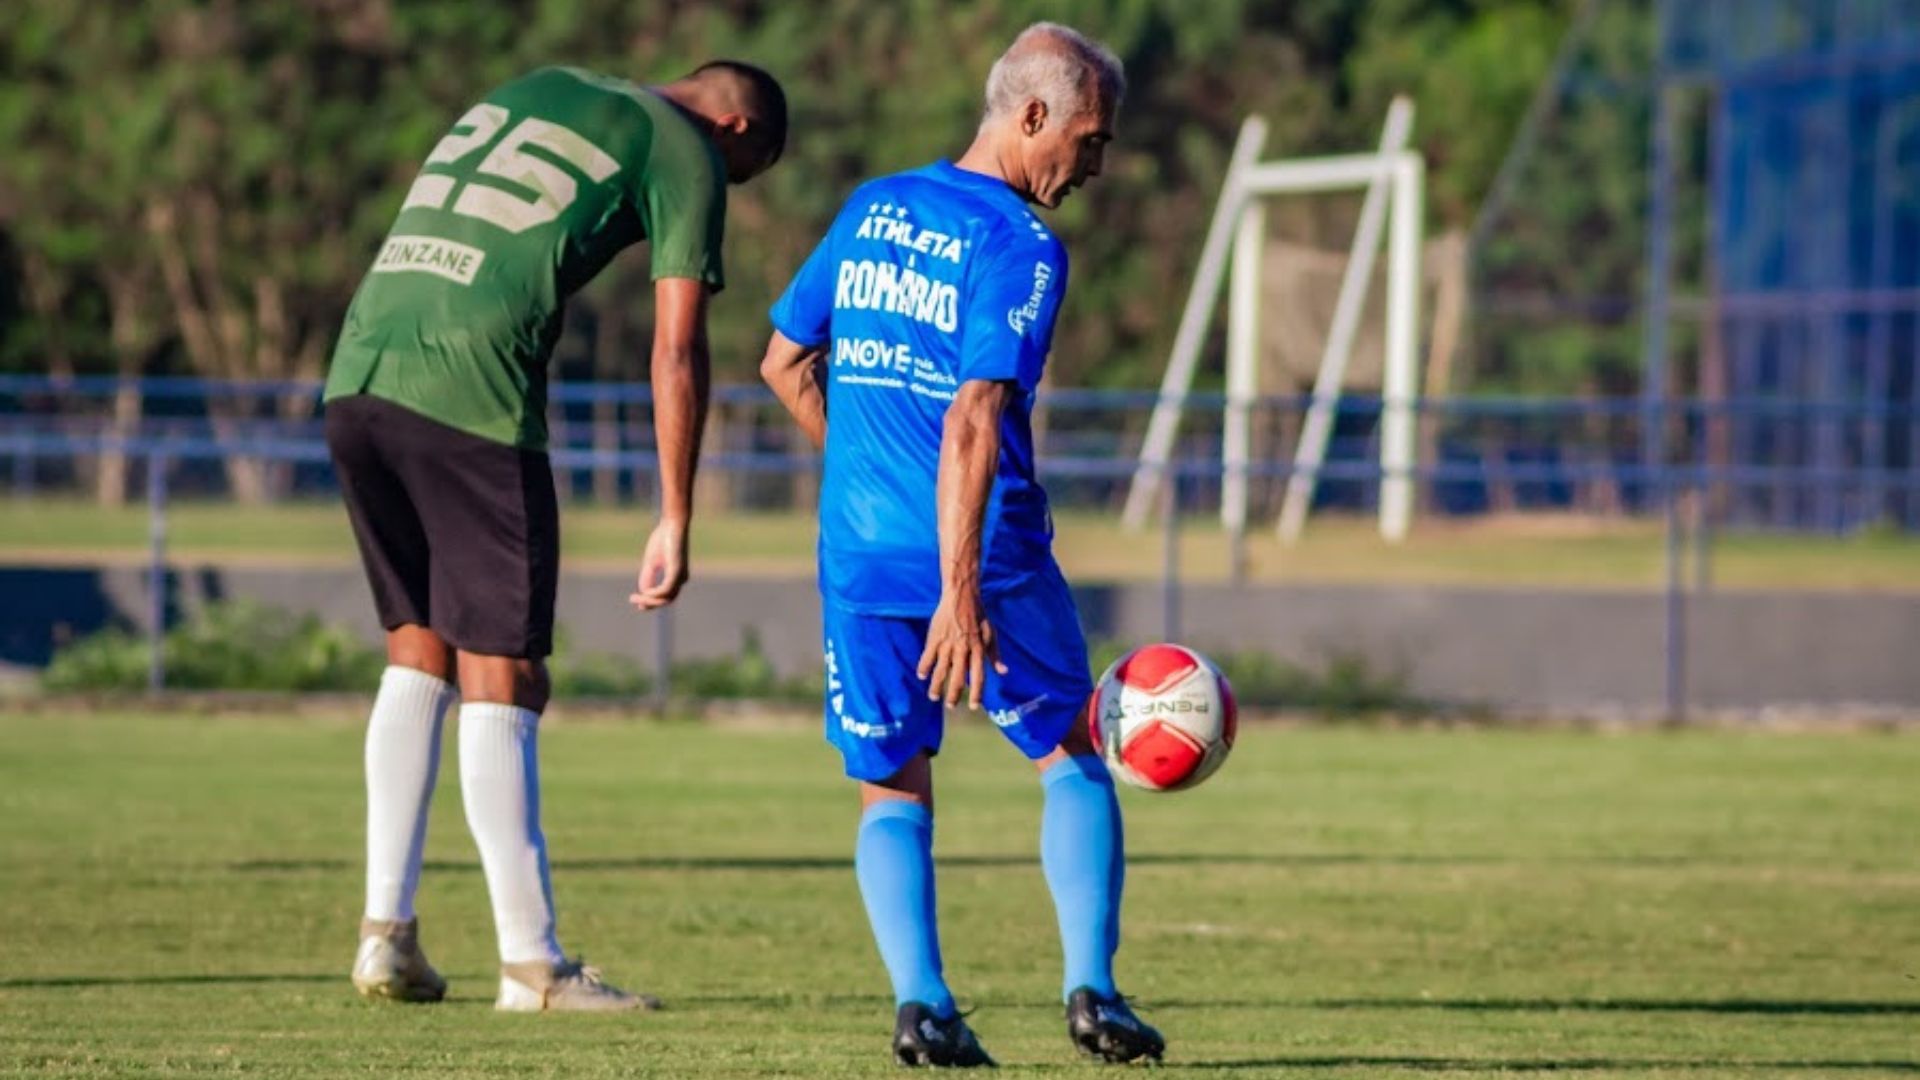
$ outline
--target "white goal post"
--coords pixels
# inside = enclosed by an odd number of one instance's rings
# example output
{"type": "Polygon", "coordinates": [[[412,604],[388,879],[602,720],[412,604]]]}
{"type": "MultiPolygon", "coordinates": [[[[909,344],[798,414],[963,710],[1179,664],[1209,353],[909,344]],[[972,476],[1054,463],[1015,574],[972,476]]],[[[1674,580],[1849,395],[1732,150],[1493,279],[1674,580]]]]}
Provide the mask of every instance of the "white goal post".
{"type": "Polygon", "coordinates": [[[1222,472],[1222,522],[1236,538],[1246,527],[1252,404],[1257,394],[1258,326],[1262,302],[1259,279],[1265,236],[1263,199],[1283,195],[1364,189],[1366,194],[1283,503],[1279,533],[1289,543],[1298,538],[1311,505],[1383,231],[1388,233],[1386,344],[1380,436],[1380,533],[1391,542],[1406,537],[1413,508],[1424,166],[1418,152],[1405,149],[1412,123],[1412,102],[1400,96],[1390,106],[1377,152],[1260,163],[1267,125],[1250,116],[1241,128],[1132,480],[1122,519],[1128,530],[1144,525],[1164,478],[1179,423],[1223,280],[1231,268],[1222,472]]]}

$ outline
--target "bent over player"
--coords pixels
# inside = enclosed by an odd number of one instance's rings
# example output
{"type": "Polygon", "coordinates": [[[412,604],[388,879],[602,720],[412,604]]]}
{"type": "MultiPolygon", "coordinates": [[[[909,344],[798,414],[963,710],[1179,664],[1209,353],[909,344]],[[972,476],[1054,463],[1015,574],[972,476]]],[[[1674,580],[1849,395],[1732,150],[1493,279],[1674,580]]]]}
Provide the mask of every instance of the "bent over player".
{"type": "Polygon", "coordinates": [[[1078,614],[1052,554],[1048,503],[1035,478],[1030,411],[1067,281],[1065,249],[1026,204],[1052,208],[1099,171],[1125,83],[1119,62],[1107,49],[1064,27],[1043,23],[1024,31],[990,71],[982,127],[964,156],[867,183],[856,191],[771,312],[776,331],[762,365],[762,374],[826,458],[819,510],[819,570],[825,622],[826,731],[863,795],[855,871],[897,1003],[894,1055],[904,1064],[993,1065],[960,1015],[943,973],[935,916],[932,758],[942,745],[943,705],[984,704],[1005,736],[1038,766],[1043,786],[1042,863],[1056,907],[1065,960],[1063,991],[1070,1037],[1083,1051],[1112,1062],[1162,1054],[1163,1039],[1133,1015],[1113,983],[1124,863],[1121,820],[1112,782],[1078,717],[1092,689],[1078,614]]]}
{"type": "Polygon", "coordinates": [[[708,388],[706,299],[723,285],[720,253],[728,182],[742,183],[773,165],[785,144],[786,104],[779,83],[758,68],[721,60],[657,89],[572,68],[544,68],[501,86],[464,114],[432,150],[351,306],[325,388],[327,439],[387,641],[388,663],[371,716],[365,750],[368,813],[366,906],[351,980],[364,996],[439,1001],[447,986],[420,948],[414,904],[444,717],[458,686],[460,787],[492,902],[502,968],[496,1007],[510,1011],[628,1009],[648,1002],[603,983],[596,970],[567,959],[558,943],[540,809],[535,735],[550,692],[543,660],[551,650],[559,546],[556,494],[546,452],[546,363],[560,333],[564,303],[624,247],[648,239],[657,306],[651,368],[661,485],[661,516],[645,546],[632,603],[643,610],[670,604],[685,582],[692,487],[708,388]]]}

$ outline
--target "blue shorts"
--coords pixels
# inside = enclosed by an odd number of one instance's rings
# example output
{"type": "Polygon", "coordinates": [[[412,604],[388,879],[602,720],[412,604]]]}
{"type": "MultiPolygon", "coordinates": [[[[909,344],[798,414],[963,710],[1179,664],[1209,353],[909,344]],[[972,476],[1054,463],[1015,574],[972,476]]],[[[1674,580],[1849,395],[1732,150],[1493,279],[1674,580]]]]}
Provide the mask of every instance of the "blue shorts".
{"type": "MultiPolygon", "coordinates": [[[[823,605],[826,673],[825,730],[828,741],[842,753],[848,777],[877,782],[895,774],[921,752],[938,753],[943,738],[944,703],[928,699],[928,683],[916,674],[930,619],[864,615],[843,611],[829,600],[823,605]]],[[[1051,567],[1016,587],[984,598],[987,619],[993,628],[1006,676],[987,669],[981,704],[1001,732],[1030,759],[1040,759],[1056,749],[1082,711],[1092,690],[1085,640],[1071,594],[1057,567],[1051,567]]]]}

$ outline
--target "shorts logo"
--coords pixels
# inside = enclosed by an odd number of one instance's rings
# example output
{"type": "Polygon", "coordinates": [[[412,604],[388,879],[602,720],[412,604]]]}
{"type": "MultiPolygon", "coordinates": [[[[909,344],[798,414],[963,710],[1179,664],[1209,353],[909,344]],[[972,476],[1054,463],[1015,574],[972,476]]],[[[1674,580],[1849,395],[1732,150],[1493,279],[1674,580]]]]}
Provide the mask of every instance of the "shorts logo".
{"type": "Polygon", "coordinates": [[[885,723],[871,724],[855,720],[842,714],[838,719],[839,725],[843,731],[860,738],[884,738],[894,731],[895,725],[885,723]]]}
{"type": "Polygon", "coordinates": [[[1015,333],[1024,336],[1031,324],[1039,318],[1042,302],[1053,275],[1052,269],[1046,262],[1035,262],[1033,291],[1024,305],[1009,310],[1007,317],[1008,324],[1015,333]]]}
{"type": "Polygon", "coordinates": [[[824,659],[827,677],[826,684],[830,707],[837,718],[842,718],[844,724],[844,702],[843,683],[839,676],[839,669],[833,643],[828,641],[824,659]]]}
{"type": "Polygon", "coordinates": [[[826,685],[829,708],[839,727],[846,732],[860,738],[873,738],[884,737],[892,731],[894,726],[886,723],[872,724],[860,721],[846,715],[844,685],[840,677],[836,654],[833,644],[829,640],[825,651],[826,685]]]}
{"type": "Polygon", "coordinates": [[[1037,697],[1008,709],[990,711],[989,716],[995,725],[1001,728],[1008,728],[1024,721],[1026,717],[1039,709],[1049,700],[1049,695],[1043,693],[1037,697]]]}

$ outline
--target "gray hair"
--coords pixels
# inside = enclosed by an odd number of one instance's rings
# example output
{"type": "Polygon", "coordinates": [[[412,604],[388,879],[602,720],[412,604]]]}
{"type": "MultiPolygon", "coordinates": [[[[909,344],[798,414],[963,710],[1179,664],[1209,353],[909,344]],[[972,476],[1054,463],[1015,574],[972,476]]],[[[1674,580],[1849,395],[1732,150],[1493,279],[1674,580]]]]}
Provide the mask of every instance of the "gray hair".
{"type": "Polygon", "coordinates": [[[1127,88],[1122,62],[1105,46],[1068,27],[1050,22],[1037,22],[1022,32],[994,64],[986,82],[984,123],[1011,114],[1031,98],[1043,101],[1052,117],[1068,118],[1093,109],[1103,100],[1117,108],[1127,88]]]}

